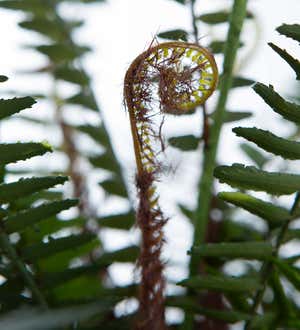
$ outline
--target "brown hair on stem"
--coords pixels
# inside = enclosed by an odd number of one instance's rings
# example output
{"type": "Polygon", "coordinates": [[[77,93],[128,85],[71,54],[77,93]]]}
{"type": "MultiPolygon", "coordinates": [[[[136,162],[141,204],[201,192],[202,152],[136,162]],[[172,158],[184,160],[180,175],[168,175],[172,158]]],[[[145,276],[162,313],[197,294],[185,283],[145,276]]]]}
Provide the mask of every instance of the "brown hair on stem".
{"type": "MultiPolygon", "coordinates": [[[[129,113],[137,168],[137,176],[136,183],[138,191],[139,201],[137,212],[137,224],[141,231],[141,248],[139,262],[141,269],[141,280],[139,296],[139,314],[135,329],[144,330],[160,330],[165,329],[164,311],[164,291],[165,283],[163,273],[164,264],[161,260],[161,252],[164,240],[163,233],[163,227],[167,220],[164,216],[158,204],[158,195],[155,184],[161,166],[157,158],[158,152],[153,151],[154,142],[161,141],[161,126],[156,130],[152,118],[158,111],[163,114],[180,114],[185,113],[204,103],[216,88],[218,75],[216,63],[212,55],[204,48],[192,43],[176,42],[168,42],[153,46],[138,56],[132,63],[126,73],[124,84],[124,96],[129,113]]],[[[160,149],[164,149],[163,144],[160,149]]]]}

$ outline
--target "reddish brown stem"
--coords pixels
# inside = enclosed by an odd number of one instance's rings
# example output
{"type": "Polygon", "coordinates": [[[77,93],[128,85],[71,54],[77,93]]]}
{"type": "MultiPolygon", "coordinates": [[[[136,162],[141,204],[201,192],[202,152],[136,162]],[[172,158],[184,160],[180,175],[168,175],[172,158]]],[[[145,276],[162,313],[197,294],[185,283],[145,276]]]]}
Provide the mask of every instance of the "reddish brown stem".
{"type": "Polygon", "coordinates": [[[165,329],[164,312],[164,295],[163,295],[165,283],[163,275],[163,264],[160,258],[161,251],[163,243],[163,233],[162,228],[165,222],[162,213],[158,207],[153,209],[149,200],[149,191],[153,182],[153,173],[142,172],[137,178],[137,184],[139,196],[139,205],[137,213],[137,221],[142,233],[142,241],[139,262],[141,269],[141,283],[139,295],[140,304],[139,309],[139,319],[136,325],[136,329],[143,330],[160,330],[165,329]]]}

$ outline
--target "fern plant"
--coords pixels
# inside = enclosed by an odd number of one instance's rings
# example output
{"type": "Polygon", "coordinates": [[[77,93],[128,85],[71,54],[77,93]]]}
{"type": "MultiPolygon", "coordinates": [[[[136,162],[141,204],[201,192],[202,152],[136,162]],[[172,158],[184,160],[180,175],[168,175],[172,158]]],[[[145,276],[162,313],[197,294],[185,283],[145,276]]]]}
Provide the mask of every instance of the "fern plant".
{"type": "MultiPolygon", "coordinates": [[[[1,222],[0,239],[1,256],[0,263],[0,328],[7,329],[121,329],[230,329],[230,325],[238,322],[246,329],[300,329],[298,300],[287,288],[292,285],[298,291],[300,287],[299,281],[298,254],[286,257],[280,253],[280,248],[286,243],[299,238],[299,231],[294,225],[299,215],[299,195],[300,179],[298,174],[265,171],[269,159],[249,144],[243,144],[242,149],[256,163],[258,168],[239,164],[215,167],[221,129],[225,123],[250,117],[250,112],[229,111],[226,107],[228,96],[237,87],[247,87],[254,81],[240,76],[235,69],[236,54],[243,45],[240,35],[244,21],[256,19],[254,14],[246,10],[247,0],[235,0],[231,9],[214,12],[197,12],[197,1],[174,0],[191,11],[191,32],[179,28],[161,33],[157,36],[170,42],[151,46],[132,63],[125,78],[125,95],[130,116],[137,164],[137,186],[140,200],[137,211],[137,223],[142,233],[140,256],[138,248],[133,245],[113,251],[107,250],[99,235],[103,228],[127,230],[134,224],[134,213],[126,187],[124,172],[115,151],[92,90],[90,78],[81,61],[90,48],[76,43],[74,33],[84,22],[67,19],[60,11],[62,4],[89,3],[103,2],[98,0],[1,0],[0,8],[19,10],[25,14],[20,26],[44,37],[45,43],[31,47],[46,58],[46,65],[35,70],[35,75],[48,74],[54,89],[42,96],[52,103],[55,115],[50,125],[59,129],[63,140],[52,148],[46,143],[0,143],[0,218],[1,222]],[[161,125],[156,126],[150,93],[157,91],[160,113],[183,113],[201,106],[202,124],[197,135],[188,134],[169,138],[169,144],[183,152],[202,152],[203,165],[198,186],[199,197],[194,211],[179,205],[182,212],[190,221],[195,230],[188,277],[176,285],[179,293],[170,295],[166,287],[170,282],[167,274],[163,275],[164,261],[160,255],[164,240],[163,226],[166,222],[159,205],[155,184],[161,167],[158,154],[165,149],[161,133],[161,125]],[[191,72],[187,65],[198,59],[194,51],[204,48],[198,46],[205,26],[217,30],[219,25],[228,25],[227,39],[212,39],[206,44],[223,63],[218,89],[216,109],[203,102],[214,89],[196,91],[190,98],[188,92],[196,86],[188,79],[204,71],[201,62],[191,72]],[[34,170],[18,170],[12,163],[50,152],[65,154],[69,165],[57,176],[37,176],[34,170]],[[117,196],[127,203],[127,211],[104,216],[95,209],[90,199],[89,174],[98,171],[107,178],[96,187],[110,197],[117,196]],[[110,277],[108,267],[119,262],[133,263],[137,260],[141,270],[141,282],[119,287],[110,277]],[[239,207],[261,218],[266,224],[267,230],[263,232],[254,227],[233,221],[239,207]],[[273,195],[296,194],[289,209],[276,202],[275,196],[265,201],[258,196],[248,194],[246,190],[262,191],[273,195]],[[83,114],[91,113],[99,124],[80,122],[74,124],[67,115],[69,106],[80,108],[83,114]],[[183,320],[171,326],[164,316],[169,307],[177,307],[186,314],[183,320]],[[217,179],[241,190],[215,194],[213,173],[217,179]],[[66,198],[62,190],[47,190],[66,181],[68,175],[73,185],[72,198],[66,198]],[[79,148],[77,140],[84,135],[97,144],[97,151],[79,148]],[[122,315],[117,308],[133,297],[140,303],[137,309],[131,308],[122,315]],[[236,258],[244,266],[242,274],[238,276],[231,268],[236,258]],[[61,87],[61,81],[71,86],[75,94],[67,95],[61,87]],[[74,212],[62,218],[58,213],[72,207],[74,212]],[[222,221],[215,219],[212,211],[217,211],[222,221]],[[17,182],[14,178],[21,175],[26,176],[17,182]],[[178,89],[174,88],[178,81],[183,85],[178,89]]],[[[257,128],[235,127],[235,134],[284,159],[299,160],[299,142],[279,137],[270,132],[257,128]]],[[[286,100],[271,87],[256,82],[254,89],[274,111],[290,122],[299,124],[299,105],[286,100]]],[[[35,101],[28,97],[0,101],[0,119],[6,120],[16,113],[33,105],[35,101]]],[[[289,64],[299,80],[299,61],[277,45],[269,45],[289,64]]],[[[278,28],[279,32],[300,42],[300,25],[284,25],[278,28]]],[[[40,121],[28,116],[18,116],[40,125],[40,121]]],[[[0,76],[0,82],[7,79],[0,76]]]]}
{"type": "MultiPolygon", "coordinates": [[[[111,312],[113,304],[135,295],[135,285],[120,288],[109,280],[108,267],[115,262],[135,262],[138,250],[134,244],[114,251],[106,251],[98,236],[99,228],[128,230],[134,224],[134,216],[130,204],[121,166],[115,154],[104,123],[93,125],[85,123],[77,124],[68,121],[67,107],[76,106],[86,112],[92,112],[100,117],[100,110],[96,102],[90,84],[90,79],[81,62],[81,58],[90,48],[78,45],[73,40],[73,32],[82,25],[82,21],[73,21],[63,18],[59,12],[62,1],[19,0],[15,1],[0,1],[0,8],[20,10],[26,15],[19,25],[24,29],[38,33],[47,39],[47,43],[32,47],[47,58],[47,62],[43,68],[37,68],[34,74],[39,75],[46,73],[53,82],[53,90],[42,96],[54,105],[54,120],[49,123],[27,116],[21,116],[22,120],[30,121],[36,125],[47,124],[49,128],[58,127],[63,138],[60,144],[54,147],[55,156],[59,153],[66,154],[69,164],[62,174],[69,176],[73,187],[72,199],[61,202],[51,200],[62,197],[62,192],[43,191],[38,194],[21,199],[15,199],[11,201],[12,208],[15,212],[20,211],[28,223],[25,230],[20,230],[20,248],[27,245],[31,253],[28,257],[38,273],[38,281],[50,307],[56,307],[98,300],[103,297],[121,297],[104,311],[105,317],[100,313],[92,324],[99,324],[109,318],[114,324],[114,317],[111,312]],[[114,196],[127,200],[128,211],[102,216],[95,210],[90,200],[90,189],[87,184],[88,179],[85,174],[86,168],[92,168],[94,172],[100,170],[106,179],[97,186],[104,191],[107,197],[114,196]],[[79,149],[76,140],[84,134],[97,145],[97,152],[79,149]],[[63,221],[56,217],[56,213],[73,205],[78,208],[68,219],[63,221]],[[73,95],[67,96],[59,91],[61,82],[68,83],[78,91],[73,95]],[[40,201],[50,201],[45,205],[40,205],[40,201]],[[27,208],[33,212],[26,213],[27,208]],[[39,209],[33,209],[37,204],[39,209]]],[[[8,169],[10,175],[18,175],[23,171],[12,167],[8,169]]],[[[16,224],[19,218],[14,218],[14,227],[10,230],[19,230],[16,224]]],[[[28,156],[32,145],[28,144],[28,156]]],[[[17,144],[14,152],[19,151],[17,144]]],[[[30,175],[30,170],[25,174],[30,175]]],[[[3,152],[7,150],[3,146],[3,152]]],[[[54,172],[62,172],[58,169],[54,172]]]]}
{"type": "MultiPolygon", "coordinates": [[[[69,235],[65,237],[44,241],[44,237],[59,229],[72,227],[79,224],[75,221],[62,221],[56,216],[61,212],[77,205],[79,200],[73,199],[57,199],[58,192],[47,189],[67,182],[67,177],[61,176],[28,177],[7,183],[6,176],[6,168],[16,162],[45,154],[52,151],[51,146],[45,142],[39,143],[35,142],[27,143],[0,143],[2,176],[0,188],[1,212],[1,230],[0,234],[1,256],[1,275],[3,279],[0,287],[1,297],[1,314],[17,309],[20,305],[35,305],[46,312],[52,304],[49,297],[49,292],[41,281],[44,276],[39,268],[38,264],[66,249],[79,248],[77,254],[83,253],[80,247],[97,238],[87,235],[69,235]],[[41,234],[38,230],[42,222],[47,229],[41,234]],[[31,234],[35,237],[29,242],[23,238],[31,234]],[[35,201],[34,206],[29,207],[28,200],[35,201]],[[46,203],[52,196],[56,199],[46,203]]],[[[0,100],[0,119],[4,120],[25,109],[32,107],[36,102],[32,97],[20,97],[18,98],[0,100]]],[[[16,320],[8,317],[7,323],[2,320],[0,324],[12,329],[15,325],[16,320]]],[[[67,316],[56,324],[66,324],[78,319],[70,317],[70,311],[67,316]]],[[[7,77],[1,76],[1,82],[6,81],[7,77]]],[[[37,322],[36,329],[41,326],[41,322],[37,322]]],[[[93,314],[90,309],[86,315],[93,314]]]]}

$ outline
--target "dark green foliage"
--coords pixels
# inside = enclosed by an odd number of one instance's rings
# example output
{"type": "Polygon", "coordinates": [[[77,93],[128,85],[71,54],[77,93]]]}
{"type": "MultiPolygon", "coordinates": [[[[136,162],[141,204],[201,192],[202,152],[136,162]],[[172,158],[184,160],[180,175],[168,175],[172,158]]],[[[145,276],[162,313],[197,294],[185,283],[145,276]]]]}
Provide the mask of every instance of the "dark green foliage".
{"type": "Polygon", "coordinates": [[[117,178],[112,177],[112,178],[106,180],[99,183],[102,188],[108,193],[112,195],[118,195],[118,196],[126,198],[127,196],[127,191],[125,187],[124,186],[122,181],[117,179],[117,178]]]}
{"type": "Polygon", "coordinates": [[[0,119],[3,119],[21,111],[22,110],[32,107],[32,105],[36,103],[36,102],[33,98],[29,97],[23,97],[21,98],[17,98],[5,100],[4,99],[0,99],[0,119]]]}
{"type": "Polygon", "coordinates": [[[279,155],[287,159],[300,159],[300,142],[291,141],[279,137],[271,133],[271,132],[255,128],[256,127],[250,128],[237,127],[232,130],[236,135],[244,138],[254,143],[265,150],[270,152],[276,155],[279,155]]]}
{"type": "Polygon", "coordinates": [[[171,30],[159,33],[157,36],[163,39],[176,40],[180,40],[187,41],[188,35],[188,34],[185,30],[179,29],[174,29],[176,30],[171,30]]]}
{"type": "Polygon", "coordinates": [[[71,47],[65,44],[61,43],[55,43],[57,44],[47,45],[42,45],[34,47],[36,50],[45,55],[52,61],[56,63],[63,63],[74,60],[90,50],[90,48],[82,46],[77,46],[71,47]]]}
{"type": "MultiPolygon", "coordinates": [[[[197,19],[207,24],[213,24],[211,25],[217,24],[224,23],[228,22],[229,18],[230,12],[226,11],[219,11],[213,13],[205,14],[198,16],[197,19]]],[[[253,18],[253,14],[249,12],[248,12],[246,16],[248,18],[253,18]]]]}
{"type": "Polygon", "coordinates": [[[243,292],[249,292],[254,291],[260,288],[261,286],[258,279],[253,278],[229,277],[221,275],[210,275],[202,276],[198,276],[190,277],[190,278],[182,281],[177,284],[179,285],[191,288],[198,290],[208,290],[226,292],[234,292],[238,293],[243,292]]]}
{"type": "MultiPolygon", "coordinates": [[[[235,77],[233,77],[232,86],[232,88],[242,87],[246,87],[254,84],[255,82],[254,80],[243,77],[237,76],[235,77]]],[[[222,78],[223,77],[219,78],[222,79],[222,78]]]]}
{"type": "Polygon", "coordinates": [[[46,2],[42,0],[26,0],[28,1],[20,0],[4,0],[0,2],[0,7],[9,9],[18,10],[24,11],[32,13],[37,16],[44,15],[51,13],[53,13],[53,6],[54,6],[60,1],[58,0],[52,0],[52,4],[48,3],[44,3],[46,2]]]}
{"type": "Polygon", "coordinates": [[[293,285],[297,290],[300,290],[300,271],[298,267],[292,266],[283,261],[277,259],[273,259],[275,260],[273,261],[278,268],[278,269],[293,285]]]}
{"type": "MultiPolygon", "coordinates": [[[[221,40],[216,40],[212,41],[209,45],[210,50],[211,48],[212,53],[217,54],[223,53],[226,42],[221,40]]],[[[239,47],[242,47],[243,45],[242,41],[241,43],[240,41],[239,47]]]]}
{"type": "Polygon", "coordinates": [[[246,144],[247,143],[242,143],[240,146],[241,148],[252,161],[260,168],[262,168],[268,160],[262,153],[255,148],[250,145],[246,144]]]}
{"type": "Polygon", "coordinates": [[[194,300],[190,298],[182,296],[183,297],[168,297],[167,303],[169,306],[178,307],[188,312],[192,312],[197,314],[206,316],[210,318],[224,321],[230,323],[235,323],[239,321],[250,319],[251,315],[241,312],[232,310],[228,310],[224,311],[217,309],[210,309],[202,307],[194,300]]]}
{"type": "MultiPolygon", "coordinates": [[[[289,328],[298,329],[300,324],[296,321],[300,312],[293,299],[285,291],[285,286],[282,280],[282,275],[299,291],[300,283],[299,268],[292,264],[300,258],[296,255],[285,259],[280,256],[279,251],[281,245],[299,237],[298,229],[289,228],[290,223],[299,216],[299,196],[300,186],[299,175],[280,172],[266,172],[253,167],[245,166],[238,163],[231,166],[220,166],[216,168],[214,174],[221,182],[225,182],[234,187],[267,192],[272,195],[276,195],[296,193],[292,207],[288,210],[275,204],[275,200],[267,202],[242,192],[223,192],[218,195],[221,199],[250,212],[265,220],[269,228],[266,234],[265,243],[269,240],[270,254],[263,255],[263,249],[257,250],[262,253],[262,257],[258,254],[255,259],[265,259],[259,274],[263,288],[257,290],[252,302],[252,313],[256,313],[260,307],[264,315],[258,319],[253,315],[250,319],[246,320],[245,329],[270,329],[289,328]],[[267,286],[273,291],[273,299],[266,301],[264,293],[267,286]]],[[[286,159],[298,160],[300,156],[300,146],[299,142],[279,137],[268,131],[256,128],[249,128],[237,127],[232,130],[239,136],[248,140],[267,151],[286,159]]],[[[300,108],[298,104],[289,102],[275,92],[273,86],[267,86],[261,83],[256,83],[253,89],[271,108],[285,119],[299,125],[300,121],[300,108]]],[[[249,244],[242,242],[237,244],[236,251],[229,243],[222,243],[200,247],[194,247],[194,252],[204,256],[224,258],[227,254],[232,257],[249,253],[249,249],[242,249],[243,244],[249,244]]],[[[286,51],[275,45],[270,43],[271,48],[283,58],[294,70],[299,80],[299,60],[294,58],[286,51]]],[[[243,143],[242,148],[247,154],[259,167],[263,167],[269,160],[255,149],[243,143]]],[[[280,33],[299,41],[300,30],[298,25],[284,25],[277,29],[280,33]]],[[[232,297],[228,298],[232,303],[232,297]]]]}
{"type": "Polygon", "coordinates": [[[263,260],[270,259],[272,255],[273,250],[271,244],[266,242],[245,242],[241,243],[224,243],[208,244],[202,245],[198,247],[193,247],[191,251],[188,252],[191,254],[196,254],[200,256],[207,257],[213,257],[233,259],[236,258],[250,259],[263,260]]]}
{"type": "Polygon", "coordinates": [[[299,42],[300,42],[300,25],[298,24],[284,24],[282,25],[276,29],[279,33],[291,38],[299,42]]]}
{"type": "Polygon", "coordinates": [[[291,67],[294,71],[295,71],[297,80],[300,80],[300,62],[289,54],[286,50],[284,50],[272,43],[269,43],[269,46],[283,58],[291,67]]]}
{"type": "Polygon", "coordinates": [[[8,80],[8,78],[6,76],[2,75],[0,75],[0,82],[4,82],[8,80]]]}
{"type": "Polygon", "coordinates": [[[60,66],[55,70],[54,74],[57,80],[58,79],[63,80],[76,84],[84,86],[84,85],[88,85],[90,81],[89,77],[87,76],[85,72],[77,69],[66,66],[60,66]]]}
{"type": "Polygon", "coordinates": [[[297,192],[300,188],[300,175],[292,174],[288,174],[277,172],[269,172],[263,171],[258,169],[253,166],[245,166],[241,164],[234,164],[231,166],[220,166],[215,169],[214,174],[220,181],[228,184],[234,187],[242,189],[247,189],[257,191],[264,191],[269,193],[273,195],[278,195],[291,194],[297,192]]]}
{"type": "Polygon", "coordinates": [[[102,227],[116,229],[128,230],[129,229],[134,225],[135,221],[135,214],[132,212],[127,212],[129,213],[125,213],[107,216],[102,217],[98,219],[99,225],[102,227]]]}
{"type": "Polygon", "coordinates": [[[168,139],[169,144],[173,147],[179,149],[183,151],[190,151],[195,150],[198,148],[199,142],[199,138],[198,138],[193,135],[183,135],[185,136],[181,136],[173,137],[168,139]]]}
{"type": "MultiPolygon", "coordinates": [[[[134,283],[120,288],[109,276],[110,266],[116,263],[135,263],[140,249],[132,245],[112,251],[100,242],[99,230],[128,230],[134,226],[135,216],[129,203],[128,212],[99,216],[97,210],[85,209],[86,195],[79,193],[79,200],[66,197],[58,190],[47,190],[67,181],[67,175],[76,189],[76,175],[67,169],[53,177],[42,171],[38,176],[34,171],[28,176],[30,170],[3,166],[21,160],[25,160],[52,150],[47,143],[6,143],[1,140],[0,149],[1,177],[0,192],[0,248],[2,252],[0,260],[0,273],[6,280],[0,287],[0,329],[42,329],[46,324],[49,328],[108,329],[132,329],[135,313],[120,316],[114,313],[116,304],[137,295],[137,288],[134,283]],[[27,175],[19,181],[7,180],[8,175],[27,175]],[[71,215],[61,218],[59,213],[72,207],[71,215]],[[34,305],[45,310],[31,309],[34,305]],[[19,310],[24,305],[30,309],[19,310]]],[[[178,284],[189,289],[185,292],[167,299],[167,305],[179,308],[187,313],[186,322],[174,326],[190,330],[189,315],[199,315],[212,326],[243,321],[253,329],[299,329],[299,311],[293,299],[285,290],[284,278],[300,291],[299,269],[294,262],[299,261],[299,255],[283,259],[278,252],[280,245],[300,238],[299,229],[287,226],[298,216],[297,201],[291,210],[278,206],[275,199],[267,202],[243,192],[221,192],[208,203],[199,203],[197,211],[179,207],[199,233],[198,223],[203,227],[203,242],[191,248],[190,255],[199,257],[200,263],[195,266],[201,273],[183,280],[178,284]],[[258,261],[255,266],[247,261],[241,261],[245,267],[242,275],[234,277],[225,274],[227,262],[237,258],[258,261]],[[239,207],[261,218],[267,225],[264,230],[243,222],[248,213],[234,213],[239,207]],[[204,223],[198,213],[207,206],[209,210],[209,225],[204,223]],[[272,295],[262,295],[255,310],[256,299],[266,286],[272,295]],[[267,275],[256,267],[261,263],[270,267],[267,275]],[[216,305],[206,305],[211,293],[217,298],[216,305]]],[[[55,83],[62,81],[73,84],[74,94],[70,97],[61,97],[60,92],[43,96],[56,104],[59,115],[64,121],[59,129],[71,132],[57,148],[72,162],[72,156],[86,164],[89,172],[97,171],[107,178],[99,184],[107,197],[118,196],[129,202],[124,175],[102,118],[95,124],[70,124],[64,113],[65,106],[80,107],[81,111],[93,111],[93,116],[101,111],[90,85],[91,79],[81,64],[81,59],[91,49],[74,41],[73,32],[83,25],[83,21],[70,21],[61,15],[60,5],[67,2],[69,7],[74,3],[99,3],[103,0],[1,0],[0,8],[19,10],[24,14],[19,26],[47,38],[47,43],[30,47],[44,55],[47,62],[43,68],[33,71],[46,73],[55,83]],[[76,137],[84,135],[100,146],[101,152],[82,152],[77,150],[76,137]],[[74,147],[68,155],[70,145],[74,147]]],[[[248,144],[242,144],[242,149],[259,169],[238,164],[216,167],[215,176],[237,188],[269,192],[273,195],[290,194],[300,189],[300,175],[261,171],[270,159],[248,144]]],[[[224,98],[224,83],[233,79],[231,88],[251,86],[255,82],[245,77],[232,77],[227,59],[234,60],[232,48],[244,45],[237,35],[238,24],[244,14],[233,17],[228,9],[193,17],[196,23],[207,24],[213,29],[231,20],[230,37],[225,41],[212,39],[209,47],[222,58],[223,49],[227,49],[226,65],[220,80],[220,99],[224,98]]],[[[286,159],[300,159],[299,142],[277,137],[273,133],[256,128],[238,128],[232,130],[239,136],[274,154],[286,159]]],[[[216,126],[221,125],[219,113],[208,107],[209,136],[208,147],[204,149],[200,130],[198,136],[190,134],[169,138],[169,144],[182,151],[201,150],[204,155],[204,173],[212,171],[214,164],[213,155],[209,154],[216,144],[216,126]],[[207,153],[212,161],[205,163],[207,153]]],[[[287,101],[270,87],[257,83],[253,88],[275,112],[296,124],[300,124],[300,109],[298,104],[287,101]]],[[[6,119],[24,109],[32,107],[35,102],[30,96],[0,101],[0,119],[6,119]]],[[[201,25],[198,37],[180,28],[164,31],[157,36],[171,40],[196,40],[203,35],[201,25]]],[[[277,45],[269,45],[289,64],[299,78],[299,61],[277,45]]],[[[276,29],[280,33],[300,42],[300,29],[298,24],[284,25],[276,29]]],[[[244,120],[253,114],[248,111],[227,111],[222,118],[223,123],[244,120]]],[[[214,190],[204,177],[202,193],[207,194],[214,190]]],[[[196,1],[174,0],[188,9],[196,1]]],[[[46,123],[39,119],[33,119],[31,123],[46,123]]],[[[254,14],[247,12],[245,18],[253,18],[254,14]]],[[[0,76],[0,83],[8,79],[4,76],[0,76]]],[[[245,1],[234,1],[236,7],[245,1]]],[[[226,100],[221,108],[226,109],[226,100]]],[[[253,225],[258,220],[252,217],[253,225]]],[[[90,173],[82,173],[85,178],[90,173]]]]}
{"type": "Polygon", "coordinates": [[[0,318],[0,327],[4,329],[17,330],[39,330],[45,327],[47,323],[47,327],[53,329],[59,327],[63,327],[68,325],[73,322],[76,322],[87,319],[95,315],[100,311],[104,312],[111,309],[112,305],[111,301],[103,301],[100,303],[96,303],[79,306],[75,306],[64,308],[57,310],[51,310],[42,312],[38,309],[21,309],[10,313],[4,317],[0,318]]]}
{"type": "Polygon", "coordinates": [[[43,204],[37,207],[25,210],[14,215],[9,216],[4,219],[4,227],[7,233],[20,232],[28,227],[57,214],[62,211],[70,208],[78,204],[78,200],[69,199],[69,200],[56,201],[51,203],[43,204]]]}
{"type": "Polygon", "coordinates": [[[186,2],[186,0],[173,0],[176,1],[178,3],[183,4],[183,6],[186,2]]]}
{"type": "Polygon", "coordinates": [[[66,102],[71,104],[78,105],[82,106],[94,111],[98,111],[98,107],[95,100],[92,95],[89,92],[85,91],[74,95],[71,97],[65,100],[66,102]]]}
{"type": "Polygon", "coordinates": [[[0,163],[4,164],[13,163],[20,160],[25,160],[32,157],[45,154],[45,153],[50,151],[51,153],[52,149],[51,146],[47,143],[12,143],[10,144],[0,144],[0,163]]]}
{"type": "Polygon", "coordinates": [[[59,184],[62,184],[68,180],[68,178],[64,176],[50,177],[35,177],[31,178],[21,179],[19,181],[0,185],[0,201],[3,203],[12,202],[16,199],[27,196],[34,193],[48,188],[53,187],[59,184]]]}
{"type": "MultiPolygon", "coordinates": [[[[22,304],[38,305],[44,308],[67,307],[82,302],[96,301],[97,313],[86,313],[87,305],[78,307],[78,313],[71,315],[68,309],[55,310],[55,322],[50,320],[54,314],[32,315],[33,321],[27,329],[39,329],[46,323],[51,327],[62,327],[81,320],[90,319],[93,314],[98,316],[87,323],[78,324],[78,328],[111,328],[119,319],[108,321],[116,303],[136,294],[135,285],[121,288],[108,281],[107,267],[116,262],[123,263],[135,263],[138,256],[138,247],[131,246],[114,251],[106,251],[97,235],[99,227],[129,230],[135,222],[135,216],[130,208],[126,215],[99,217],[95,211],[88,209],[89,203],[85,195],[86,187],[80,186],[85,179],[86,173],[71,172],[70,168],[54,177],[47,176],[47,172],[41,170],[43,177],[37,177],[34,171],[12,167],[4,172],[14,175],[27,175],[19,181],[7,183],[5,179],[0,186],[0,200],[4,205],[0,213],[3,222],[0,237],[1,248],[10,264],[5,267],[0,259],[0,273],[8,275],[9,288],[2,287],[10,294],[2,295],[1,306],[3,312],[18,308],[22,304]],[[68,174],[79,199],[63,199],[62,191],[50,191],[44,190],[65,183],[68,174]],[[60,218],[59,213],[73,207],[70,214],[60,218]],[[10,233],[17,233],[17,242],[10,242],[10,233]],[[78,177],[82,174],[84,180],[78,183],[78,177]],[[25,289],[27,293],[26,300],[22,293],[25,289]]],[[[101,0],[56,0],[50,1],[38,0],[0,1],[0,8],[19,10],[26,14],[19,24],[21,28],[35,32],[48,39],[46,44],[33,43],[29,47],[44,55],[47,62],[42,68],[32,70],[36,75],[41,73],[49,75],[56,85],[59,80],[77,85],[74,95],[63,99],[59,92],[43,96],[55,103],[57,114],[51,123],[38,119],[31,120],[31,124],[44,124],[58,127],[62,131],[63,142],[57,148],[66,155],[70,163],[84,160],[91,154],[78,151],[76,137],[82,133],[101,146],[101,153],[92,153],[90,171],[103,171],[109,178],[100,184],[106,196],[117,195],[127,200],[128,196],[121,167],[115,154],[103,120],[96,126],[81,124],[77,126],[70,124],[63,114],[65,106],[80,107],[81,111],[92,111],[99,114],[100,110],[90,85],[91,79],[81,65],[81,59],[91,48],[79,45],[73,41],[73,32],[83,25],[83,21],[71,21],[62,17],[60,13],[60,5],[64,3],[101,3],[101,0]]],[[[0,163],[6,164],[40,155],[52,149],[46,143],[4,144],[0,145],[0,163]]],[[[5,118],[33,105],[35,101],[29,97],[0,100],[0,119],[5,118]]],[[[10,319],[9,327],[18,326],[19,316],[15,316],[15,323],[10,319]]],[[[0,81],[5,81],[7,77],[1,76],[0,81]]],[[[77,307],[72,307],[75,312],[77,307]]]]}
{"type": "Polygon", "coordinates": [[[64,25],[58,20],[49,19],[49,20],[40,17],[36,17],[36,18],[26,21],[21,22],[20,21],[19,26],[25,29],[31,30],[39,33],[44,35],[53,40],[59,42],[65,39],[65,29],[70,31],[74,28],[76,27],[80,27],[83,23],[82,21],[74,21],[68,22],[64,25]]]}
{"type": "Polygon", "coordinates": [[[52,239],[47,243],[37,243],[33,245],[23,247],[21,255],[24,260],[32,262],[39,259],[55,255],[55,254],[71,249],[75,249],[80,248],[80,246],[90,242],[95,239],[95,236],[91,234],[83,234],[79,235],[71,235],[67,237],[52,239]]]}
{"type": "Polygon", "coordinates": [[[261,83],[256,83],[253,88],[256,93],[261,96],[266,103],[277,113],[281,115],[285,119],[292,121],[298,124],[300,123],[300,106],[295,103],[292,103],[284,100],[279,94],[275,92],[272,86],[267,87],[267,86],[261,83]]]}
{"type": "Polygon", "coordinates": [[[273,204],[254,197],[250,195],[239,192],[222,192],[218,194],[218,197],[225,201],[235,205],[236,206],[241,207],[249,212],[258,216],[267,221],[271,228],[282,225],[284,221],[286,221],[291,218],[289,211],[287,209],[277,206],[273,204]]]}
{"type": "MultiPolygon", "coordinates": [[[[225,116],[224,122],[227,123],[238,121],[248,118],[252,116],[252,113],[248,111],[226,111],[225,116]]],[[[214,112],[211,116],[212,119],[214,119],[214,112]]]]}

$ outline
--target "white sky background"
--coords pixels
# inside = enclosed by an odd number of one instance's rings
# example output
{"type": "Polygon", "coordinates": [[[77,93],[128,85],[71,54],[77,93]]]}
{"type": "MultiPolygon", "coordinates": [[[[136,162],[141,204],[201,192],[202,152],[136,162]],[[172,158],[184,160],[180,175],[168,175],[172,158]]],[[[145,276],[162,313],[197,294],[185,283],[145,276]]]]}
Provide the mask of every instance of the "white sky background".
{"type": "MultiPolygon", "coordinates": [[[[110,132],[117,152],[128,173],[129,182],[133,183],[135,167],[128,117],[123,107],[122,84],[126,70],[133,59],[148,47],[156,33],[175,28],[191,29],[189,6],[185,7],[171,0],[110,0],[103,4],[80,6],[65,6],[62,12],[66,17],[85,18],[87,25],[76,33],[77,40],[92,47],[94,51],[85,58],[85,65],[93,80],[93,88],[110,132]]],[[[274,29],[283,23],[299,23],[300,13],[300,0],[254,0],[249,2],[248,8],[257,16],[260,33],[255,52],[245,68],[240,73],[246,77],[271,85],[282,94],[293,95],[296,89],[290,82],[294,80],[295,74],[266,43],[271,41],[288,50],[299,58],[299,47],[296,43],[278,34],[274,29]]],[[[193,207],[196,203],[194,190],[200,167],[200,152],[184,154],[175,151],[167,150],[167,159],[177,171],[164,178],[161,187],[161,205],[167,205],[166,212],[171,218],[166,228],[167,236],[165,259],[177,262],[186,262],[186,250],[190,247],[192,235],[191,229],[187,222],[176,213],[174,199],[193,207]]],[[[17,89],[23,92],[41,90],[47,90],[51,85],[46,77],[17,76],[16,71],[41,66],[45,59],[34,52],[20,49],[21,44],[36,43],[41,40],[36,34],[19,29],[16,24],[23,16],[17,12],[0,10],[1,47],[0,58],[0,73],[10,77],[10,81],[5,85],[9,89],[17,89]]],[[[282,135],[290,133],[291,126],[282,122],[277,115],[268,110],[261,99],[249,88],[243,88],[235,91],[230,97],[228,108],[232,110],[252,110],[255,114],[254,119],[238,122],[233,125],[226,125],[222,132],[219,159],[220,163],[244,162],[250,164],[238,149],[238,143],[243,142],[230,131],[233,126],[256,126],[282,135]]],[[[15,122],[1,128],[1,138],[7,141],[25,138],[32,140],[48,139],[51,143],[56,141],[54,133],[43,128],[31,130],[26,127],[23,131],[15,122]]],[[[186,119],[167,118],[166,131],[169,136],[179,134],[200,134],[201,117],[198,113],[186,119]]],[[[216,9],[228,8],[232,1],[224,0],[197,0],[196,14],[209,13],[216,9]]],[[[207,45],[211,39],[211,35],[221,38],[225,31],[220,27],[213,31],[200,22],[199,27],[202,45],[207,45]]],[[[239,61],[243,58],[255,40],[253,24],[248,22],[245,26],[242,38],[249,47],[240,52],[239,61]]],[[[116,240],[114,235],[107,234],[107,244],[111,249],[128,243],[128,236],[116,240]]],[[[186,275],[181,267],[171,268],[168,274],[175,280],[179,280],[186,275]]],[[[42,102],[34,108],[42,116],[47,115],[47,105],[42,102]]],[[[83,120],[93,123],[95,116],[83,115],[83,120]]],[[[210,109],[215,105],[215,96],[207,103],[210,109]]],[[[129,271],[124,269],[125,279],[131,278],[129,271]]],[[[134,234],[129,241],[135,241],[134,234]]]]}

